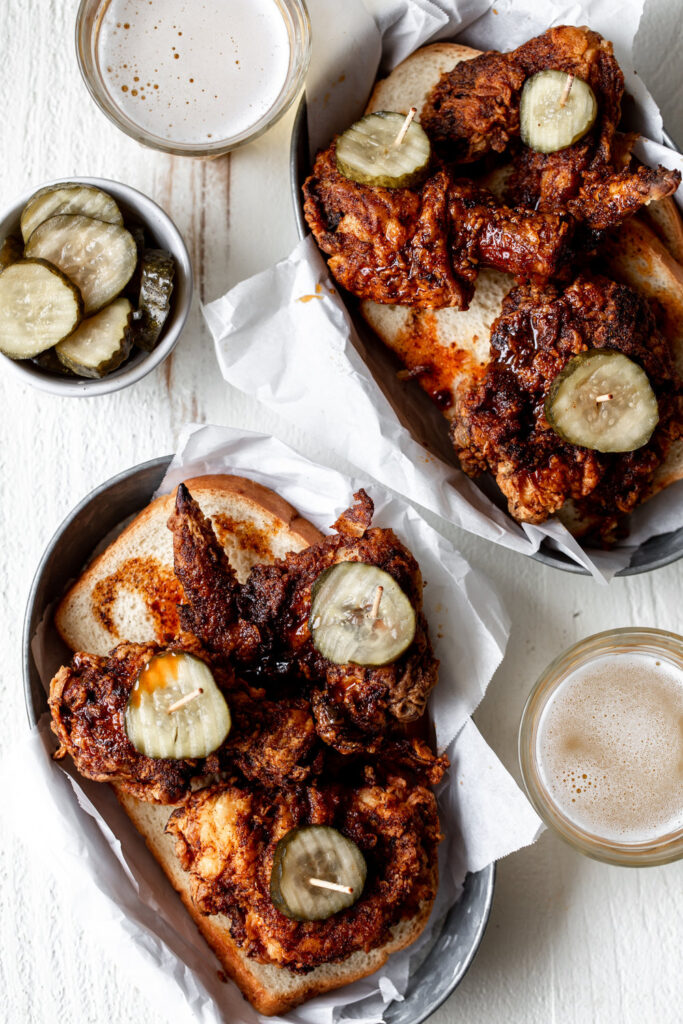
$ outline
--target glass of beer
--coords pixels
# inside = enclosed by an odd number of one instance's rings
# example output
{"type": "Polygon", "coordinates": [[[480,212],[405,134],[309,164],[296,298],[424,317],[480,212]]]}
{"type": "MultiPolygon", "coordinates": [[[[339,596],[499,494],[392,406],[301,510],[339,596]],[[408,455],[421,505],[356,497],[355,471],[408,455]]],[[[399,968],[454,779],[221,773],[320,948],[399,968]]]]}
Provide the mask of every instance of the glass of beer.
{"type": "Polygon", "coordinates": [[[520,766],[529,798],[546,824],[582,853],[607,862],[627,866],[658,865],[683,857],[683,637],[658,629],[628,628],[599,633],[574,645],[552,662],[533,688],[523,712],[519,736],[520,766]]]}
{"type": "Polygon", "coordinates": [[[310,24],[304,0],[182,0],[81,0],[76,27],[76,54],[86,86],[98,106],[117,127],[141,143],[172,154],[209,157],[221,155],[259,136],[281,117],[300,92],[309,63],[311,42],[310,24]]]}

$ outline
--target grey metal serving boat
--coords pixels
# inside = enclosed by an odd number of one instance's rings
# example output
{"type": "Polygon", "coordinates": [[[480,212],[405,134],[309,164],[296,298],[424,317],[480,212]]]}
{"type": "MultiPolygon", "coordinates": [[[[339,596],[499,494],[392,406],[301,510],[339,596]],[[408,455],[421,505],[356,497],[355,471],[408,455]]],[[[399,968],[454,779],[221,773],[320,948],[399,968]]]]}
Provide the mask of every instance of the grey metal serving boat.
{"type": "MultiPolygon", "coordinates": [[[[309,233],[303,213],[301,198],[301,186],[310,171],[310,161],[307,122],[306,99],[303,95],[296,115],[290,145],[290,184],[297,227],[301,239],[309,233]]],[[[652,537],[635,549],[629,565],[618,572],[616,576],[627,576],[648,572],[666,565],[683,556],[683,527],[672,532],[652,537]]],[[[534,559],[552,567],[577,574],[588,575],[587,570],[563,553],[552,548],[544,542],[539,550],[532,555],[534,559]]],[[[364,343],[381,347],[380,343],[363,323],[354,317],[357,328],[362,335],[364,343]]],[[[678,149],[668,135],[664,133],[665,142],[673,149],[678,149]]],[[[493,486],[486,488],[487,495],[495,500],[493,486]]],[[[353,318],[355,310],[350,306],[349,313],[353,318]]]]}
{"type": "MultiPolygon", "coordinates": [[[[31,649],[32,640],[49,607],[60,598],[69,582],[78,576],[100,542],[121,523],[147,505],[161,482],[172,457],[164,456],[129,469],[113,477],[95,489],[74,508],[55,533],[44,552],[34,577],[25,615],[23,637],[23,669],[26,705],[29,721],[33,726],[47,710],[46,696],[31,649]]],[[[450,911],[433,946],[412,973],[404,1001],[392,1003],[385,1013],[386,1024],[419,1024],[432,1014],[451,994],[462,979],[474,957],[485,931],[492,904],[496,865],[490,865],[483,870],[467,875],[461,897],[450,911]]],[[[44,623],[45,649],[49,649],[56,666],[69,660],[70,655],[52,622],[44,623]]]]}

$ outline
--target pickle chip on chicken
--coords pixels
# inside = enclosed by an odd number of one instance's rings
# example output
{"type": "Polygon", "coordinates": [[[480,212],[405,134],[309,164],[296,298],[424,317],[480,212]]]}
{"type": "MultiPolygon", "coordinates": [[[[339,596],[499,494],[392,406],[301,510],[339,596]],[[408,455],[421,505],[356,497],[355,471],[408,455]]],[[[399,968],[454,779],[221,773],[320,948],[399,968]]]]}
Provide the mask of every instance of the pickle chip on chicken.
{"type": "Polygon", "coordinates": [[[389,573],[371,564],[347,561],[334,564],[321,573],[313,585],[309,626],[315,647],[327,659],[337,664],[353,663],[368,666],[386,665],[396,661],[411,644],[415,636],[416,622],[415,612],[409,599],[389,573]]]}
{"type": "Polygon", "coordinates": [[[572,359],[554,381],[545,403],[545,415],[550,425],[559,436],[573,444],[605,453],[632,452],[648,443],[659,420],[658,402],[645,371],[636,363],[621,352],[609,349],[594,349],[579,354],[572,359]]]}
{"type": "Polygon", "coordinates": [[[367,872],[365,858],[356,844],[333,827],[317,825],[291,829],[277,844],[274,855],[270,886],[271,898],[274,904],[285,916],[302,921],[324,920],[354,904],[362,894],[367,872]]]}
{"type": "Polygon", "coordinates": [[[140,673],[131,692],[125,714],[125,726],[128,737],[137,751],[151,758],[178,759],[204,758],[221,746],[230,731],[231,719],[227,703],[216,683],[210,669],[201,659],[185,653],[163,652],[150,660],[140,673]]]}
{"type": "Polygon", "coordinates": [[[520,100],[520,131],[523,143],[538,152],[551,153],[566,148],[578,141],[590,130],[596,119],[598,108],[595,95],[588,82],[565,72],[550,69],[538,72],[525,82],[520,100]]]}
{"type": "Polygon", "coordinates": [[[395,188],[411,188],[421,183],[426,176],[431,157],[431,149],[429,139],[423,129],[409,116],[393,112],[383,111],[370,114],[355,123],[338,138],[336,145],[336,162],[338,170],[346,177],[358,183],[376,187],[395,188]]]}

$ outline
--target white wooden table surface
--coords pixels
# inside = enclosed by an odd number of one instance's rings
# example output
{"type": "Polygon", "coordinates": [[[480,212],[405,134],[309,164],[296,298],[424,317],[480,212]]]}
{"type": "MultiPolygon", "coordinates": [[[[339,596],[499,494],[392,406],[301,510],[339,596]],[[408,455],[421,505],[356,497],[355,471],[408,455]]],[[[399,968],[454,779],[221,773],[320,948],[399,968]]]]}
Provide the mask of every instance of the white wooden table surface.
{"type": "MultiPolygon", "coordinates": [[[[582,857],[547,832],[535,846],[500,863],[492,917],[478,957],[458,991],[433,1018],[434,1024],[546,1024],[551,1021],[566,1024],[674,1024],[683,1020],[682,915],[683,864],[637,871],[604,866],[582,857]]],[[[76,0],[1,0],[0,13],[2,117],[0,121],[2,203],[50,178],[79,174],[117,178],[148,193],[169,211],[188,241],[196,273],[198,298],[210,299],[286,254],[296,241],[287,176],[291,114],[262,139],[234,156],[210,162],[174,159],[145,150],[115,130],[95,108],[80,80],[72,47],[76,0]]],[[[44,546],[65,514],[96,484],[131,465],[174,449],[180,426],[190,419],[272,431],[314,458],[319,454],[314,438],[300,435],[222,383],[197,303],[175,355],[139,385],[109,397],[61,400],[0,376],[0,470],[3,535],[0,541],[1,654],[5,744],[26,729],[20,662],[20,625],[32,575],[44,546]]],[[[0,834],[0,1018],[12,1024],[45,1024],[49,1021],[166,1024],[174,1020],[173,1005],[150,1005],[145,995],[126,980],[88,929],[87,908],[66,906],[57,880],[35,876],[22,846],[0,834]]],[[[525,696],[540,670],[564,646],[596,630],[634,624],[681,630],[682,563],[602,588],[584,578],[563,574],[454,530],[454,540],[469,560],[495,580],[512,615],[513,631],[508,653],[476,717],[483,734],[517,779],[516,731],[525,696]]],[[[668,128],[683,146],[680,90],[670,89],[683,43],[679,3],[652,0],[637,40],[637,66],[665,109],[668,128]]]]}

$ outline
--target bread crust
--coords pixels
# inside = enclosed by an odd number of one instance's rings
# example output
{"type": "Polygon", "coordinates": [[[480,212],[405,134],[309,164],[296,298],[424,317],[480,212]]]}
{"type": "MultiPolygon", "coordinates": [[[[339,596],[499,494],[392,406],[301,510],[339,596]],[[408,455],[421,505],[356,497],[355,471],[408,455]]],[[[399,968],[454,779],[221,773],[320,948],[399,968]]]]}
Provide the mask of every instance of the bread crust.
{"type": "Polygon", "coordinates": [[[418,121],[427,95],[437,83],[442,73],[451,69],[461,61],[472,59],[482,52],[461,44],[445,42],[438,42],[423,47],[416,51],[394,68],[390,75],[376,83],[366,106],[365,113],[381,110],[389,110],[407,114],[412,105],[417,106],[418,121]],[[405,97],[401,94],[406,87],[405,97]]]}

